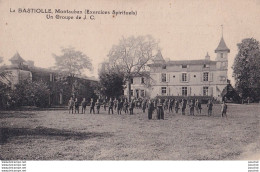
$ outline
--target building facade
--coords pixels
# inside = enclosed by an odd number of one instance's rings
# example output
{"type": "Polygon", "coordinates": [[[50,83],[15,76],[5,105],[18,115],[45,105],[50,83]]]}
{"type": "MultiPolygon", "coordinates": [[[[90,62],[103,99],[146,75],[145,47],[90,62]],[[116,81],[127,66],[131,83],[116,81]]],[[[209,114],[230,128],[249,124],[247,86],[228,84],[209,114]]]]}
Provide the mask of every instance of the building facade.
{"type": "MultiPolygon", "coordinates": [[[[150,97],[151,89],[150,83],[149,72],[141,72],[143,73],[133,76],[133,78],[131,80],[131,89],[130,94],[132,98],[143,98],[150,97]]],[[[128,95],[128,90],[127,86],[125,90],[124,88],[124,95],[128,95]]]]}
{"type": "MultiPolygon", "coordinates": [[[[160,51],[158,53],[153,62],[154,63],[149,64],[150,69],[149,73],[150,79],[150,87],[146,89],[146,95],[149,95],[149,97],[153,98],[157,96],[172,96],[189,97],[193,96],[200,97],[212,97],[218,100],[222,99],[221,93],[227,85],[228,58],[228,54],[230,50],[226,45],[223,37],[222,37],[217,48],[215,49],[216,56],[214,60],[211,60],[208,52],[204,59],[196,60],[167,61],[163,57],[160,51]]],[[[133,82],[132,86],[133,90],[141,83],[133,82]]],[[[140,77],[134,77],[133,81],[137,80],[140,82],[140,77]]],[[[137,96],[135,95],[135,91],[133,91],[133,96],[137,96]]]]}
{"type": "Polygon", "coordinates": [[[77,90],[73,91],[77,94],[75,95],[71,95],[71,89],[67,86],[60,85],[60,77],[66,78],[66,82],[70,81],[69,80],[69,76],[64,76],[59,72],[55,70],[47,69],[34,66],[34,61],[26,61],[17,53],[10,59],[11,65],[2,66],[1,69],[10,73],[6,78],[0,77],[0,82],[10,85],[13,90],[16,85],[24,81],[31,81],[33,82],[38,81],[42,81],[47,84],[48,88],[50,89],[49,102],[49,106],[56,105],[66,105],[70,97],[73,96],[77,97],[81,101],[84,97],[88,100],[97,96],[94,91],[98,81],[90,78],[76,77],[74,79],[77,86],[77,90]]]}

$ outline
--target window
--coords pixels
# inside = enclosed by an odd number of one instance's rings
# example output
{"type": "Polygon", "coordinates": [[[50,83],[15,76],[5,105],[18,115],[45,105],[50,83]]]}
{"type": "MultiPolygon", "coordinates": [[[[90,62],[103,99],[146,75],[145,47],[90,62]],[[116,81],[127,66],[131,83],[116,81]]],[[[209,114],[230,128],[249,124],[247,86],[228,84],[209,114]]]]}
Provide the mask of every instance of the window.
{"type": "Polygon", "coordinates": [[[133,84],[133,78],[130,79],[131,84],[133,84]]]}
{"type": "Polygon", "coordinates": [[[166,73],[162,73],[161,76],[161,82],[166,82],[166,73]]]}
{"type": "Polygon", "coordinates": [[[141,90],[141,97],[144,97],[145,95],[145,91],[143,90],[141,90]]]}
{"type": "Polygon", "coordinates": [[[142,77],[141,80],[141,84],[144,84],[144,77],[142,77]]]}
{"type": "Polygon", "coordinates": [[[182,96],[187,96],[187,87],[182,87],[182,96]]]}
{"type": "Polygon", "coordinates": [[[131,88],[130,95],[133,96],[133,90],[131,88]]]}
{"type": "Polygon", "coordinates": [[[223,53],[220,54],[221,58],[225,57],[223,55],[223,53]]]}
{"type": "Polygon", "coordinates": [[[164,65],[163,64],[162,69],[166,69],[166,65],[164,65]]]}
{"type": "Polygon", "coordinates": [[[197,75],[194,75],[194,79],[196,76],[197,75]]]}
{"type": "Polygon", "coordinates": [[[208,72],[204,72],[203,75],[203,81],[208,81],[209,77],[208,79],[209,76],[209,73],[208,72]]]}
{"type": "Polygon", "coordinates": [[[166,87],[161,87],[161,95],[166,95],[166,87]]]}
{"type": "Polygon", "coordinates": [[[209,88],[207,87],[203,87],[203,96],[208,96],[208,92],[209,88]]]}
{"type": "Polygon", "coordinates": [[[187,80],[187,73],[182,73],[182,82],[186,82],[187,80]]]}
{"type": "Polygon", "coordinates": [[[182,65],[182,68],[187,68],[187,65],[182,65]]]}

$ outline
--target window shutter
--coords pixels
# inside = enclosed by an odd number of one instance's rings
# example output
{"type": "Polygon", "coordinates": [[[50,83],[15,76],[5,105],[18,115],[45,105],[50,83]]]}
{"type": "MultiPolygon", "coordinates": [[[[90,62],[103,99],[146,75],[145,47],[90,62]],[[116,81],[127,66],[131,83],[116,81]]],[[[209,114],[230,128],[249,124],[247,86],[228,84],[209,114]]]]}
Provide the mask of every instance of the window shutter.
{"type": "Polygon", "coordinates": [[[201,77],[201,82],[203,82],[203,74],[202,72],[200,76],[201,76],[200,79],[201,77]]]}
{"type": "Polygon", "coordinates": [[[182,73],[180,73],[179,76],[179,81],[182,82],[182,73]]]}
{"type": "Polygon", "coordinates": [[[210,96],[213,96],[213,87],[211,87],[210,86],[209,91],[210,96]]]}
{"type": "Polygon", "coordinates": [[[171,74],[167,73],[167,82],[170,82],[170,75],[171,74]]]}
{"type": "Polygon", "coordinates": [[[190,82],[190,73],[188,73],[188,74],[187,78],[188,76],[187,81],[190,82]]]}
{"type": "Polygon", "coordinates": [[[189,96],[191,96],[191,89],[193,88],[189,87],[189,96]]]}
{"type": "Polygon", "coordinates": [[[179,90],[179,94],[181,97],[182,93],[182,87],[180,87],[179,90]]]}
{"type": "Polygon", "coordinates": [[[213,81],[213,72],[209,73],[210,77],[210,81],[213,81]]]}
{"type": "Polygon", "coordinates": [[[201,96],[203,96],[203,85],[201,88],[201,96]]]}
{"type": "Polygon", "coordinates": [[[158,79],[159,83],[161,83],[161,78],[162,74],[160,72],[158,75],[159,78],[158,79]]]}

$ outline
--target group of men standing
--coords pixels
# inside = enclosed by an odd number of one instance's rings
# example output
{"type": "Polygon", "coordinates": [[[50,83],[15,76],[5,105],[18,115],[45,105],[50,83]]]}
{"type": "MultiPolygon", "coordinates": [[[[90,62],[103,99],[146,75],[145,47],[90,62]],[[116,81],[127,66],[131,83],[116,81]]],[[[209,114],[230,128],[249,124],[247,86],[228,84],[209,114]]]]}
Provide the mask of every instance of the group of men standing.
{"type": "MultiPolygon", "coordinates": [[[[176,114],[178,114],[179,109],[181,109],[181,114],[184,115],[188,106],[189,110],[189,115],[194,116],[195,114],[194,112],[196,108],[196,110],[198,114],[201,114],[202,106],[202,104],[200,100],[198,99],[192,99],[188,100],[184,99],[179,100],[171,99],[165,99],[163,102],[160,98],[156,100],[148,100],[148,106],[147,104],[148,110],[148,119],[152,119],[152,115],[154,110],[156,109],[157,115],[157,119],[164,119],[164,112],[168,110],[169,113],[173,113],[173,109],[174,109],[176,114]]],[[[210,98],[207,103],[207,108],[208,116],[212,116],[213,106],[213,102],[210,98]]],[[[227,111],[227,105],[225,101],[223,101],[221,107],[221,115],[222,117],[226,116],[227,117],[226,113],[227,111]]]]}
{"type": "MultiPolygon", "coordinates": [[[[194,116],[195,112],[194,114],[195,108],[198,114],[201,114],[202,106],[200,100],[196,99],[192,99],[188,100],[184,99],[165,99],[163,100],[159,98],[157,99],[145,99],[141,100],[133,99],[129,102],[126,98],[124,99],[114,99],[110,98],[109,101],[105,100],[104,99],[102,103],[99,98],[95,101],[91,97],[90,104],[90,114],[97,112],[99,115],[101,104],[104,108],[104,112],[108,107],[108,114],[114,113],[114,109],[119,116],[123,112],[127,114],[133,115],[134,111],[134,108],[141,108],[144,114],[147,108],[148,112],[148,119],[152,119],[153,113],[156,109],[157,119],[164,119],[164,114],[166,110],[170,113],[174,113],[178,114],[181,108],[181,114],[184,115],[186,114],[186,109],[189,108],[189,115],[194,116]]],[[[73,99],[72,96],[68,104],[69,109],[69,113],[74,111],[75,113],[79,113],[79,108],[81,104],[81,113],[85,114],[87,103],[85,97],[80,104],[77,98],[73,99]]],[[[213,105],[213,101],[209,99],[207,104],[208,112],[208,116],[212,116],[213,105]]],[[[227,106],[224,101],[221,107],[222,117],[226,114],[227,106]]]]}
{"type": "MultiPolygon", "coordinates": [[[[73,112],[75,113],[79,113],[79,108],[81,104],[81,111],[82,115],[84,113],[85,115],[86,110],[87,102],[85,98],[84,97],[80,104],[77,98],[73,99],[73,97],[71,97],[68,103],[69,114],[70,113],[74,114],[73,113],[73,112]]],[[[100,105],[99,98],[95,103],[92,97],[91,99],[90,104],[90,113],[94,113],[95,115],[95,106],[98,114],[99,113],[101,104],[100,105]]]]}
{"type": "Polygon", "coordinates": [[[180,108],[182,112],[182,115],[185,115],[185,112],[188,105],[190,109],[190,115],[194,115],[194,111],[195,107],[197,111],[199,113],[201,113],[202,106],[201,108],[201,102],[198,100],[191,100],[187,102],[187,100],[183,99],[182,100],[168,99],[163,100],[159,98],[158,100],[149,100],[148,103],[148,119],[152,119],[152,114],[155,109],[156,109],[157,115],[157,119],[164,119],[164,112],[168,110],[169,113],[173,113],[175,111],[176,114],[178,114],[180,108]]]}

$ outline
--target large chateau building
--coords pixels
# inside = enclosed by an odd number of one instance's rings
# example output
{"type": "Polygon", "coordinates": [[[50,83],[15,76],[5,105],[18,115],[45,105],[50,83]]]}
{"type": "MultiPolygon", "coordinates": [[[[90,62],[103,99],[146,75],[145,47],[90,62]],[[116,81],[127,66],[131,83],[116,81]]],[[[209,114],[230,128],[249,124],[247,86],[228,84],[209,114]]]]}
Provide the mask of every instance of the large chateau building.
{"type": "Polygon", "coordinates": [[[153,98],[157,96],[187,96],[212,97],[221,101],[222,97],[222,92],[227,85],[228,58],[228,54],[230,50],[226,45],[223,37],[222,37],[215,51],[216,55],[215,59],[211,60],[210,56],[207,54],[204,59],[196,60],[166,61],[163,57],[160,51],[159,51],[154,60],[153,63],[149,64],[150,69],[149,73],[150,77],[145,81],[149,81],[149,84],[145,83],[143,77],[134,77],[133,82],[131,88],[131,93],[133,97],[149,97],[153,98]]]}

